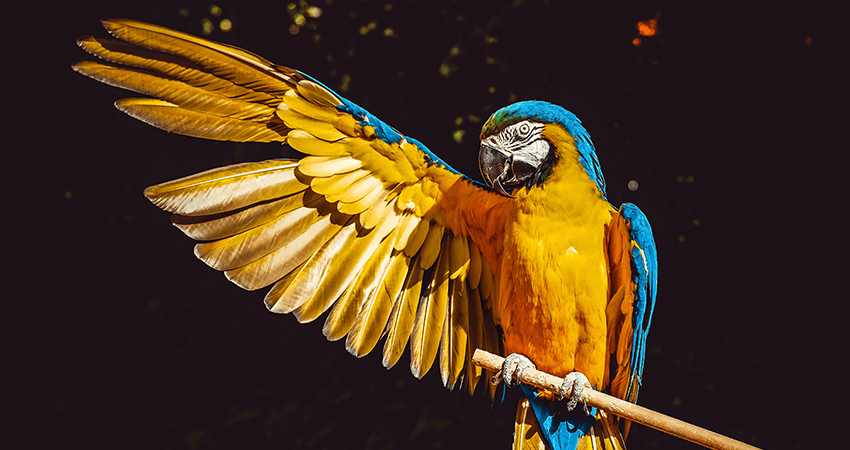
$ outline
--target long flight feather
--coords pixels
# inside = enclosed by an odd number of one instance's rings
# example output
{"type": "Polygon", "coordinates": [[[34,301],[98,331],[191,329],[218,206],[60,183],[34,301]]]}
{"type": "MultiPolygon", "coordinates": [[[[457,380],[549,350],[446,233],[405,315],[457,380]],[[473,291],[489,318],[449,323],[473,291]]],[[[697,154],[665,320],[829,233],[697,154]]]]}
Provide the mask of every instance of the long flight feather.
{"type": "MultiPolygon", "coordinates": [[[[234,83],[207,71],[202,67],[183,57],[149,50],[132,44],[116,40],[88,37],[76,41],[80,47],[91,54],[105,61],[146,70],[160,74],[166,78],[182,81],[194,87],[200,87],[206,90],[242,100],[265,105],[271,107],[276,107],[280,102],[280,97],[267,92],[257,91],[234,83]]],[[[83,63],[73,65],[75,69],[83,63]]]]}
{"type": "MultiPolygon", "coordinates": [[[[269,285],[276,282],[317,253],[332,238],[338,233],[343,226],[340,222],[344,219],[331,214],[324,216],[298,237],[276,250],[249,264],[224,272],[228,279],[246,290],[255,290],[269,285]]],[[[279,309],[273,312],[290,312],[288,311],[280,311],[280,307],[289,304],[285,302],[277,305],[279,309]]]]}
{"type": "MultiPolygon", "coordinates": [[[[369,259],[361,268],[343,296],[336,302],[327,317],[322,331],[329,340],[334,341],[342,338],[350,331],[362,306],[373,298],[382,287],[384,276],[389,265],[389,259],[394,239],[395,228],[385,237],[372,254],[366,255],[369,259]]],[[[397,221],[397,217],[383,217],[388,221],[397,221]]]]}
{"type": "Polygon", "coordinates": [[[465,280],[450,278],[449,286],[450,292],[448,298],[447,311],[442,333],[439,356],[441,376],[444,386],[453,389],[457,382],[464,367],[468,334],[468,306],[469,300],[465,280]]]}
{"type": "Polygon", "coordinates": [[[138,120],[165,131],[188,136],[223,141],[246,142],[283,142],[289,129],[275,116],[266,123],[262,123],[229,118],[188,110],[168,102],[156,99],[125,98],[115,103],[116,108],[138,120]]]}
{"type": "Polygon", "coordinates": [[[370,352],[382,335],[396,301],[403,287],[410,260],[403,252],[393,251],[389,259],[389,264],[381,286],[376,294],[369,299],[363,306],[356,317],[354,324],[346,339],[346,349],[355,356],[360,357],[370,352]]]}
{"type": "Polygon", "coordinates": [[[360,236],[355,225],[348,225],[339,235],[347,235],[344,239],[335,239],[322,250],[321,261],[310,273],[305,274],[303,283],[294,282],[289,288],[287,294],[292,290],[297,297],[309,296],[293,313],[299,322],[304,323],[314,320],[331,306],[348,287],[353,279],[376,249],[382,240],[389,234],[396,224],[391,219],[377,227],[364,236],[360,236]]]}
{"type": "Polygon", "coordinates": [[[296,81],[287,76],[265,59],[246,51],[227,45],[217,43],[173,30],[150,24],[129,20],[103,20],[103,26],[115,37],[150,49],[184,57],[206,68],[219,76],[237,84],[269,92],[278,92],[282,96],[296,81]]]}
{"type": "MultiPolygon", "coordinates": [[[[472,355],[476,349],[484,348],[483,327],[484,327],[482,306],[480,296],[478,290],[469,288],[468,315],[468,355],[472,355]]],[[[473,364],[471,358],[466,358],[467,363],[466,374],[467,386],[470,393],[474,392],[482,371],[481,368],[473,364]]],[[[471,279],[467,278],[468,282],[471,279]]]]}
{"type": "Polygon", "coordinates": [[[424,271],[419,263],[420,254],[416,254],[410,261],[407,275],[403,283],[403,287],[395,299],[386,330],[387,336],[383,351],[383,366],[389,369],[395,365],[407,345],[420,301],[424,271]]]}
{"type": "Polygon", "coordinates": [[[388,238],[383,240],[372,256],[360,270],[344,294],[335,302],[326,319],[323,328],[323,334],[331,341],[336,341],[346,336],[351,329],[359,312],[366,302],[373,298],[381,287],[388,264],[392,245],[392,239],[388,238]]]}
{"type": "MultiPolygon", "coordinates": [[[[489,309],[482,308],[483,318],[483,349],[491,353],[498,354],[502,354],[501,340],[495,325],[494,317],[491,310],[489,309]]],[[[497,387],[498,386],[491,383],[487,383],[491,399],[494,401],[497,387]]]]}
{"type": "MultiPolygon", "coordinates": [[[[353,235],[351,224],[355,219],[349,216],[332,214],[317,224],[324,222],[327,229],[326,233],[311,241],[312,245],[305,251],[306,255],[305,261],[297,267],[297,271],[276,283],[266,295],[265,302],[268,309],[273,312],[283,314],[290,313],[301,306],[310,299],[315,290],[314,285],[320,283],[325,274],[334,254],[344,248],[353,235]]],[[[267,258],[275,256],[286,262],[288,258],[280,250],[264,257],[267,258]]]]}
{"type": "Polygon", "coordinates": [[[302,191],[308,187],[296,178],[294,170],[298,163],[287,160],[271,160],[257,163],[244,163],[210,170],[147,188],[143,194],[157,206],[172,213],[191,216],[221,213],[234,210],[263,201],[282,197],[302,191]]]}
{"type": "Polygon", "coordinates": [[[192,86],[180,81],[165,78],[130,68],[99,64],[91,61],[83,61],[72,67],[78,72],[109,85],[121,88],[145,95],[151,96],[176,105],[182,108],[214,116],[259,122],[268,122],[275,114],[275,109],[265,105],[232,98],[206,89],[192,86]]]}
{"type": "Polygon", "coordinates": [[[282,294],[286,289],[302,270],[309,260],[308,259],[277,281],[267,293],[264,299],[264,304],[270,312],[279,313],[286,313],[291,312],[285,306],[283,307],[278,306],[278,303],[283,299],[282,294]]]}
{"type": "Polygon", "coordinates": [[[319,212],[315,209],[309,208],[300,208],[287,214],[283,215],[261,227],[256,227],[239,234],[220,240],[200,243],[195,246],[195,255],[209,266],[219,270],[230,270],[249,264],[278,249],[291,242],[310,229],[320,218],[319,212]]]}
{"type": "Polygon", "coordinates": [[[448,270],[449,258],[446,252],[438,252],[437,264],[428,289],[424,291],[428,293],[427,297],[422,299],[422,303],[418,309],[411,336],[411,373],[418,378],[425,375],[433,363],[441,340],[443,323],[445,318],[449,291],[449,275],[448,270]]]}
{"type": "Polygon", "coordinates": [[[200,216],[190,216],[172,215],[172,223],[189,237],[199,241],[209,241],[225,238],[265,224],[281,215],[302,207],[310,207],[324,201],[322,197],[311,190],[306,190],[289,196],[256,204],[231,212],[200,216]]]}

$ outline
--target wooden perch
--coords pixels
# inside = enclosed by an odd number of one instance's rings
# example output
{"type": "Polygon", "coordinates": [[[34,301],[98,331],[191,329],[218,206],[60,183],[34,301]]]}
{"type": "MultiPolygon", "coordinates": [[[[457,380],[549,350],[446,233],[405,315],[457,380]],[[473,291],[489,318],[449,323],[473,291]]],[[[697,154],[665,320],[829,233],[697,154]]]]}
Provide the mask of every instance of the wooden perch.
{"type": "MultiPolygon", "coordinates": [[[[579,398],[580,402],[655,429],[706,447],[717,450],[759,450],[758,448],[651,410],[592,389],[585,389],[579,398]]],[[[524,383],[546,390],[557,392],[564,379],[555,376],[529,367],[521,373],[520,381],[524,383]]],[[[472,357],[473,363],[495,373],[501,370],[504,358],[477,348],[472,357]]]]}

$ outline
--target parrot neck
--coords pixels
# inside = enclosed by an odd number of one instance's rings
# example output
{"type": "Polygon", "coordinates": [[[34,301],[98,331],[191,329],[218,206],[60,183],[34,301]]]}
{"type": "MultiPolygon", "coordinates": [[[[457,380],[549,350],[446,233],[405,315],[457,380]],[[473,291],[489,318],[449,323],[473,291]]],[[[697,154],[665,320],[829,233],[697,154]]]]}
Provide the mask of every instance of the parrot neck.
{"type": "Polygon", "coordinates": [[[600,193],[596,183],[589,177],[586,171],[579,161],[577,153],[560,156],[550,176],[541,184],[532,188],[525,188],[516,193],[520,211],[528,212],[533,209],[536,216],[542,213],[556,217],[561,221],[569,222],[579,225],[588,221],[596,221],[598,212],[614,212],[613,208],[600,193]]]}

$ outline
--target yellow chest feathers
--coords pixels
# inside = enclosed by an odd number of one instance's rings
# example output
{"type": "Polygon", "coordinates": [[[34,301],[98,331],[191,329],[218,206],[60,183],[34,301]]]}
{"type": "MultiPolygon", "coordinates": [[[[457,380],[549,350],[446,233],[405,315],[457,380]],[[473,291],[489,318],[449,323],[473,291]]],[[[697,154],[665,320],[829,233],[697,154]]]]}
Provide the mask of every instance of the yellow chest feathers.
{"type": "Polygon", "coordinates": [[[599,196],[595,183],[589,179],[577,158],[567,155],[560,160],[550,178],[540,185],[530,189],[522,189],[516,193],[516,216],[507,231],[506,254],[502,274],[511,279],[511,270],[525,274],[520,282],[533,289],[538,296],[546,298],[573,297],[580,293],[592,294],[595,301],[607,302],[608,277],[604,246],[605,229],[615,211],[611,205],[599,196]]]}
{"type": "Polygon", "coordinates": [[[509,295],[504,301],[524,301],[549,310],[570,307],[570,303],[585,302],[587,308],[604,310],[607,301],[608,279],[607,263],[604,250],[604,240],[606,225],[610,222],[613,209],[607,202],[597,197],[586,196],[582,197],[555,195],[555,206],[541,199],[546,187],[539,186],[534,194],[524,199],[517,199],[523,207],[518,208],[516,219],[508,231],[502,270],[503,281],[513,286],[505,286],[509,295]]]}
{"type": "Polygon", "coordinates": [[[606,334],[605,310],[608,297],[608,271],[604,248],[605,228],[612,218],[613,207],[599,196],[595,185],[582,170],[576,157],[576,161],[560,161],[574,167],[559,167],[546,182],[531,189],[522,189],[516,192],[516,214],[507,231],[500,278],[499,315],[505,338],[506,351],[526,354],[541,367],[549,366],[553,371],[572,370],[576,361],[581,366],[601,358],[606,334]]]}

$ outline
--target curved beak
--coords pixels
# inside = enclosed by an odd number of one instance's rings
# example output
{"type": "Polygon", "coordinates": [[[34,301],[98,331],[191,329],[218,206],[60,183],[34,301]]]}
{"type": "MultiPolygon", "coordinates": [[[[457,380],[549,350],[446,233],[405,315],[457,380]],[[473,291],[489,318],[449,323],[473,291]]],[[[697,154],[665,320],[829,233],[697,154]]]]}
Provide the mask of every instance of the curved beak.
{"type": "Polygon", "coordinates": [[[479,154],[479,167],[485,182],[499,194],[510,198],[514,198],[511,194],[506,191],[502,183],[509,184],[517,181],[511,172],[511,168],[513,157],[499,149],[481,142],[479,154]]]}

